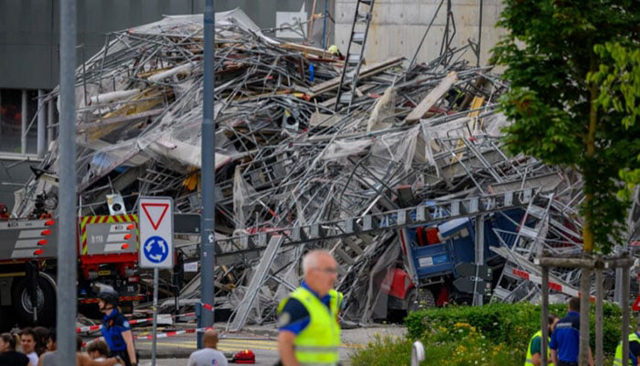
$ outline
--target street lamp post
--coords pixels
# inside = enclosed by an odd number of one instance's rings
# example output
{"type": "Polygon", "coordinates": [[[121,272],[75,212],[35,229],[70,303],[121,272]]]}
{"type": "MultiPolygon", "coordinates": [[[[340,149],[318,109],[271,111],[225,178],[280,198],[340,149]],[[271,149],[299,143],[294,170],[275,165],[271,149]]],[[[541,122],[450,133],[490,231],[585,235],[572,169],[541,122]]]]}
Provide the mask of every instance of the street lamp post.
{"type": "Polygon", "coordinates": [[[59,180],[58,194],[59,198],[58,215],[58,233],[57,308],[57,352],[59,365],[76,365],[76,336],[75,332],[77,305],[76,281],[77,259],[77,250],[75,238],[76,193],[76,153],[75,136],[76,132],[75,123],[76,118],[75,105],[76,31],[76,0],[61,0],[60,5],[60,93],[59,148],[58,172],[59,180]]]}
{"type": "MultiPolygon", "coordinates": [[[[214,0],[206,0],[204,16],[204,69],[202,139],[201,146],[201,181],[203,210],[202,208],[201,253],[201,300],[203,304],[214,305],[214,295],[215,235],[214,231],[215,225],[215,136],[214,113],[214,51],[215,25],[214,0]]],[[[209,311],[201,306],[198,318],[198,328],[213,327],[214,317],[213,309],[209,311]]],[[[198,348],[203,348],[203,332],[198,332],[198,348]]]]}

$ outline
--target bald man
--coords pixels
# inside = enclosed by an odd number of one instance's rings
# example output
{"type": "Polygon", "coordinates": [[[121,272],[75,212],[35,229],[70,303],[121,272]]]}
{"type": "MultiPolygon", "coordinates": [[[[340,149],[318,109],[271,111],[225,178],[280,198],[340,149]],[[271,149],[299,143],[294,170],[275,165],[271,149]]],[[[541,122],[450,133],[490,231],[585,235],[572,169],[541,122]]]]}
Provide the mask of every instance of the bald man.
{"type": "Polygon", "coordinates": [[[196,351],[191,354],[187,364],[187,366],[229,366],[226,358],[222,352],[216,350],[218,342],[218,333],[214,330],[207,330],[204,334],[203,340],[205,348],[201,350],[196,351]]]}
{"type": "Polygon", "coordinates": [[[281,363],[285,366],[316,365],[337,365],[339,361],[340,329],[338,322],[338,314],[342,304],[342,295],[333,289],[337,279],[338,268],[335,260],[329,252],[322,250],[315,250],[306,254],[302,263],[304,280],[299,287],[280,303],[278,310],[279,318],[279,324],[278,347],[281,363]]]}

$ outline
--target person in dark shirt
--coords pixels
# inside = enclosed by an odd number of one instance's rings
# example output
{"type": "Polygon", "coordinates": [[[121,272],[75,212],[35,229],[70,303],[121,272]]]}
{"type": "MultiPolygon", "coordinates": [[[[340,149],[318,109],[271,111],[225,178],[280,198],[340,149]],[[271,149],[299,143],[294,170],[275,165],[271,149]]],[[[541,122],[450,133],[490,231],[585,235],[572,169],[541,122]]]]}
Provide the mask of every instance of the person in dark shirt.
{"type": "Polygon", "coordinates": [[[137,357],[130,324],[118,308],[119,300],[118,294],[113,291],[103,291],[98,294],[99,301],[98,305],[100,311],[104,314],[103,323],[102,334],[109,347],[112,356],[117,356],[123,359],[126,366],[137,366],[137,357]]]}
{"type": "MultiPolygon", "coordinates": [[[[567,316],[560,319],[556,325],[552,335],[550,344],[551,354],[551,358],[555,366],[578,366],[580,331],[580,299],[574,297],[569,300],[569,310],[567,316]]],[[[588,351],[589,363],[590,366],[594,365],[590,347],[588,351]]]]}
{"type": "Polygon", "coordinates": [[[28,357],[22,353],[16,352],[16,339],[10,333],[4,333],[0,335],[0,365],[5,366],[33,366],[30,361],[28,357]]]}
{"type": "MultiPolygon", "coordinates": [[[[630,355],[630,360],[634,363],[632,364],[637,366],[640,362],[640,342],[636,341],[632,341],[629,345],[630,355]]],[[[640,338],[640,325],[639,327],[636,331],[636,335],[640,338]]]]}

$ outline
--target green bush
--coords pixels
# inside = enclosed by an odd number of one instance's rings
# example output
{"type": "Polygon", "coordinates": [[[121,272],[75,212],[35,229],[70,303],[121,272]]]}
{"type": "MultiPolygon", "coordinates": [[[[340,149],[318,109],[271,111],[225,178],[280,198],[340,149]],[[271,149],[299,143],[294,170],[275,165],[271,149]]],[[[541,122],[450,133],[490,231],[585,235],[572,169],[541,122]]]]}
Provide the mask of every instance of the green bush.
{"type": "MultiPolygon", "coordinates": [[[[522,363],[518,352],[511,350],[503,344],[494,344],[492,340],[481,334],[478,330],[467,323],[456,323],[449,326],[441,326],[434,328],[433,332],[421,339],[427,352],[427,365],[454,365],[461,366],[484,365],[493,365],[497,366],[518,364],[522,363]]],[[[384,338],[376,337],[366,349],[358,350],[352,357],[351,362],[352,366],[366,366],[409,365],[410,363],[412,341],[406,338],[384,338]]]]}
{"type": "Polygon", "coordinates": [[[366,348],[356,350],[351,357],[351,366],[357,366],[380,365],[397,365],[399,366],[410,365],[412,342],[407,338],[381,337],[376,335],[373,341],[369,342],[366,348]]]}
{"type": "MultiPolygon", "coordinates": [[[[411,344],[413,340],[421,340],[425,346],[428,355],[426,365],[454,365],[461,366],[481,364],[486,365],[518,365],[523,363],[530,338],[540,327],[540,306],[529,304],[491,304],[480,307],[456,306],[430,309],[412,313],[405,320],[407,327],[407,338],[375,338],[368,348],[357,351],[352,357],[352,365],[408,365],[410,361],[411,344]]],[[[621,318],[621,310],[616,305],[605,304],[604,310],[603,343],[607,364],[611,363],[614,352],[620,338],[621,318]]],[[[550,312],[562,317],[567,313],[566,305],[550,305],[550,312]]],[[[595,350],[595,320],[592,305],[590,346],[595,350]]]]}

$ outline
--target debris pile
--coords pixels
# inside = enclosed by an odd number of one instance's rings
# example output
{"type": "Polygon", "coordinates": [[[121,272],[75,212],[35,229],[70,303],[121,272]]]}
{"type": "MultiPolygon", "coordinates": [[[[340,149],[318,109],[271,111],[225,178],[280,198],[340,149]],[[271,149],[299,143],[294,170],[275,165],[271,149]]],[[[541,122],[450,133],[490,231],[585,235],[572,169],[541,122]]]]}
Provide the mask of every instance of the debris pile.
{"type": "MultiPolygon", "coordinates": [[[[581,178],[528,157],[507,155],[499,137],[507,121],[497,110],[497,99],[508,87],[487,67],[472,67],[458,57],[466,48],[446,50],[436,60],[408,67],[401,57],[360,67],[358,77],[340,75],[347,60],[315,48],[268,39],[240,10],[216,14],[215,88],[216,156],[216,306],[233,310],[228,329],[238,330],[248,322],[272,322],[279,300],[300,283],[300,258],[309,248],[329,248],[339,261],[339,290],[345,294],[344,320],[362,323],[386,317],[390,310],[404,311],[453,301],[479,303],[477,297],[511,302],[534,299],[538,294],[533,259],[543,248],[559,254],[581,250],[581,222],[576,207],[582,201],[581,178]],[[348,106],[336,102],[338,91],[356,79],[355,96],[348,106]],[[473,265],[476,280],[471,286],[465,265],[473,265]]],[[[120,192],[129,211],[136,207],[137,196],[174,196],[176,209],[183,213],[198,213],[202,205],[200,198],[200,182],[203,57],[202,15],[167,17],[161,21],[109,35],[104,48],[77,70],[78,184],[82,214],[106,214],[106,194],[120,192]]],[[[57,148],[54,143],[39,172],[24,189],[13,213],[17,217],[33,216],[42,202],[56,197],[57,148]]],[[[571,295],[577,285],[576,271],[554,271],[551,276],[561,287],[557,293],[571,295]]],[[[182,236],[177,243],[187,262],[198,261],[199,236],[182,236]]],[[[180,304],[196,303],[201,285],[197,275],[181,289],[180,304]]]]}

